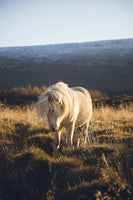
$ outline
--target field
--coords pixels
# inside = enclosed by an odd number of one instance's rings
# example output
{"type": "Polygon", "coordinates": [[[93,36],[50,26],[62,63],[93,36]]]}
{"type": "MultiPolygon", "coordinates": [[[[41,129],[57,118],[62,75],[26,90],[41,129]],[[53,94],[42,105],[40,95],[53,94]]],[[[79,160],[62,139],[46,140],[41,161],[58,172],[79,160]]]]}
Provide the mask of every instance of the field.
{"type": "MultiPolygon", "coordinates": [[[[33,90],[30,87],[25,91],[23,87],[23,95],[26,104],[15,105],[11,105],[1,102],[0,107],[0,200],[16,199],[23,200],[63,200],[94,200],[92,199],[100,200],[133,199],[133,104],[126,95],[122,97],[117,97],[112,100],[105,95],[103,96],[97,91],[91,91],[94,102],[92,119],[89,128],[89,137],[88,144],[84,147],[74,147],[74,149],[67,149],[65,143],[65,129],[63,132],[61,140],[61,146],[58,158],[53,158],[53,148],[54,134],[48,130],[47,123],[38,119],[35,107],[35,103],[31,101],[33,93],[33,90]],[[32,91],[31,97],[26,91],[32,91]],[[30,101],[27,105],[27,98],[30,101]],[[96,102],[94,96],[98,99],[96,102]]],[[[6,102],[10,99],[16,99],[17,89],[16,92],[6,91],[0,95],[5,95],[3,99],[7,97],[6,102]]],[[[40,90],[34,89],[35,99],[40,90]]],[[[22,99],[18,102],[22,103],[22,99]]],[[[41,91],[45,90],[44,87],[41,91]]]]}

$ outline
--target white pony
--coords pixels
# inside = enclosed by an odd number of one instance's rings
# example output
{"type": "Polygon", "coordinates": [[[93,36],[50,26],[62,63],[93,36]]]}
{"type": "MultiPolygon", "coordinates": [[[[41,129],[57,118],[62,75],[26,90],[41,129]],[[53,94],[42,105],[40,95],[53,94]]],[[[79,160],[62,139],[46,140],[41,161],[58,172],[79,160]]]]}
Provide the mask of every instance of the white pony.
{"type": "MultiPolygon", "coordinates": [[[[85,89],[81,87],[77,87],[69,88],[68,85],[62,82],[59,82],[54,85],[51,86],[44,92],[38,97],[37,108],[38,117],[43,118],[47,116],[49,127],[51,131],[55,132],[55,145],[54,149],[56,153],[60,145],[61,131],[63,127],[66,128],[67,134],[67,144],[70,146],[74,145],[73,144],[73,138],[74,130],[77,129],[77,130],[83,128],[84,130],[84,136],[85,143],[86,143],[88,135],[88,130],[89,122],[91,118],[92,114],[92,102],[91,97],[88,91],[85,89]]],[[[79,144],[79,138],[78,140],[78,146],[79,144]]]]}

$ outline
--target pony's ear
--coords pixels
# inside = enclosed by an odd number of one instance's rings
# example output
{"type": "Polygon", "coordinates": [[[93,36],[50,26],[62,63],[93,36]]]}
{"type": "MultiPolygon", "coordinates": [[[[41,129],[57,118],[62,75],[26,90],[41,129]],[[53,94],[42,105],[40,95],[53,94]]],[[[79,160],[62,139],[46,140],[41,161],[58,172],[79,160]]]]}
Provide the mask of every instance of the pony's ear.
{"type": "Polygon", "coordinates": [[[49,94],[48,99],[49,102],[53,102],[53,96],[49,94]]]}
{"type": "Polygon", "coordinates": [[[53,103],[58,104],[60,103],[58,96],[58,94],[50,94],[49,93],[48,98],[49,103],[53,103]]]}

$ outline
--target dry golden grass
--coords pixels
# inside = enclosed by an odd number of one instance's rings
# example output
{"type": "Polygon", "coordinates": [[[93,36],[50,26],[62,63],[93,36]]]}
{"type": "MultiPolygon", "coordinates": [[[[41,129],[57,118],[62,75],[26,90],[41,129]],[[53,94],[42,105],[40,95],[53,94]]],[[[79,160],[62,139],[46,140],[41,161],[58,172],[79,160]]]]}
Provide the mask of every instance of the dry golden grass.
{"type": "MultiPolygon", "coordinates": [[[[121,105],[116,109],[115,107],[103,106],[99,108],[94,107],[93,109],[93,113],[92,117],[91,124],[97,124],[97,123],[101,124],[107,128],[108,126],[114,128],[115,122],[118,124],[115,125],[119,126],[119,125],[117,122],[121,121],[121,123],[120,124],[126,122],[128,123],[133,122],[133,103],[129,104],[131,105],[125,105],[127,106],[121,105]]],[[[30,124],[31,127],[42,127],[46,124],[43,124],[42,120],[39,120],[37,115],[35,105],[27,106],[20,108],[22,107],[17,106],[11,107],[5,106],[5,105],[1,103],[0,106],[0,113],[1,125],[3,121],[3,120],[7,119],[9,127],[10,127],[11,120],[12,121],[20,123],[21,122],[30,124]]]]}
{"type": "Polygon", "coordinates": [[[91,120],[95,121],[99,120],[103,121],[103,120],[107,122],[107,121],[118,120],[123,120],[121,121],[125,120],[128,121],[133,120],[133,103],[128,104],[130,105],[123,105],[121,104],[118,108],[114,107],[107,106],[103,106],[97,109],[98,108],[94,108],[93,111],[93,119],[91,120]]]}
{"type": "Polygon", "coordinates": [[[16,106],[12,107],[3,105],[1,102],[0,107],[0,163],[1,167],[0,172],[0,200],[11,199],[53,199],[106,199],[132,199],[133,192],[132,188],[133,180],[133,147],[133,103],[126,105],[123,104],[116,108],[116,107],[103,106],[98,108],[94,107],[92,119],[90,123],[89,132],[92,138],[91,146],[86,146],[86,148],[76,148],[69,151],[65,149],[65,133],[62,137],[62,145],[59,154],[59,158],[55,159],[53,156],[53,143],[54,135],[47,128],[47,124],[41,120],[38,119],[35,107],[35,105],[20,107],[16,106]],[[5,191],[7,195],[5,196],[5,191]]]}
{"type": "Polygon", "coordinates": [[[113,132],[119,129],[119,131],[123,131],[123,127],[125,130],[126,128],[128,132],[132,131],[133,121],[133,103],[129,104],[131,105],[125,105],[127,106],[121,105],[118,108],[106,106],[104,108],[104,106],[97,109],[98,108],[94,108],[93,111],[92,122],[91,120],[92,125],[95,125],[95,128],[108,130],[112,130],[113,132]]]}

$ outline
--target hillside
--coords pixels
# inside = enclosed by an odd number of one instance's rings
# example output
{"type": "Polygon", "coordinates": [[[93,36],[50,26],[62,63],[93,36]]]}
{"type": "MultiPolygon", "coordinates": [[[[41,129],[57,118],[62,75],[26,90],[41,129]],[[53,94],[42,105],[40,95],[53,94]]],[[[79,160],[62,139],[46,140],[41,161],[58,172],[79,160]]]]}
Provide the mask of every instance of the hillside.
{"type": "Polygon", "coordinates": [[[133,39],[125,39],[121,40],[114,40],[94,42],[82,43],[64,44],[52,45],[38,46],[20,47],[0,48],[0,90],[7,88],[11,88],[15,86],[26,86],[30,84],[33,86],[35,85],[37,86],[48,85],[60,80],[69,83],[70,86],[81,85],[87,88],[92,89],[96,89],[106,93],[110,95],[129,94],[133,94],[133,78],[133,39]]]}

